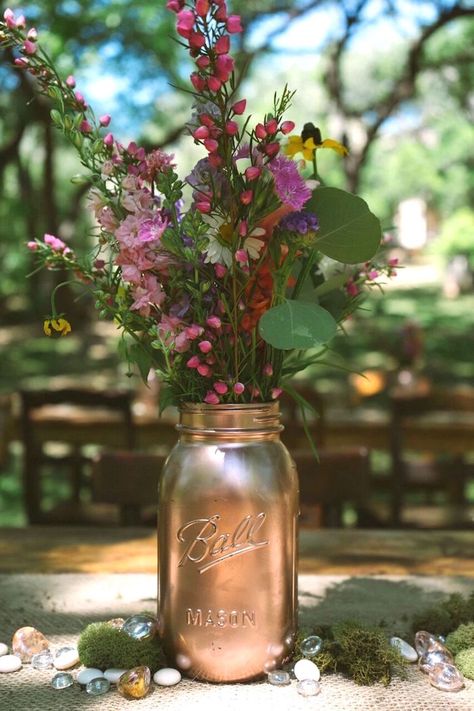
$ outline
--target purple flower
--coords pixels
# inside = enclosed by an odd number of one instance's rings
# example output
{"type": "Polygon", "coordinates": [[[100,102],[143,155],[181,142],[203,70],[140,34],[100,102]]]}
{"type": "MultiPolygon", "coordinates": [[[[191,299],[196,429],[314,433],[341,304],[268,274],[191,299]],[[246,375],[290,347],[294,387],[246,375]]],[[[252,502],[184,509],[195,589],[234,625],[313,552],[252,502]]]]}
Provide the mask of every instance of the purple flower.
{"type": "Polygon", "coordinates": [[[311,196],[311,191],[306,185],[304,180],[299,173],[296,164],[290,159],[283,156],[278,156],[268,163],[268,167],[274,178],[276,193],[283,203],[291,207],[295,210],[301,210],[304,205],[311,196]]]}
{"type": "Polygon", "coordinates": [[[316,214],[306,211],[297,211],[289,214],[282,218],[279,224],[279,227],[284,230],[300,234],[301,235],[305,235],[309,232],[314,232],[318,230],[319,224],[316,214]]]}

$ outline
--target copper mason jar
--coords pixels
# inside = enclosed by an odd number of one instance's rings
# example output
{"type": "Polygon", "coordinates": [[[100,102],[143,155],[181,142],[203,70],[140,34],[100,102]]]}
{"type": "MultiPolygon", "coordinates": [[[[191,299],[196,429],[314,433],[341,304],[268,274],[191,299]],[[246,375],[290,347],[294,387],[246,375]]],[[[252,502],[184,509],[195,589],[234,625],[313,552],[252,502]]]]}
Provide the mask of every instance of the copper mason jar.
{"type": "Polygon", "coordinates": [[[297,544],[298,484],[295,464],[280,439],[281,424],[278,402],[251,405],[217,405],[187,404],[181,408],[178,443],[168,457],[161,479],[159,509],[159,609],[163,641],[170,665],[176,665],[187,676],[214,682],[234,682],[255,679],[282,664],[292,650],[297,626],[297,544]]]}

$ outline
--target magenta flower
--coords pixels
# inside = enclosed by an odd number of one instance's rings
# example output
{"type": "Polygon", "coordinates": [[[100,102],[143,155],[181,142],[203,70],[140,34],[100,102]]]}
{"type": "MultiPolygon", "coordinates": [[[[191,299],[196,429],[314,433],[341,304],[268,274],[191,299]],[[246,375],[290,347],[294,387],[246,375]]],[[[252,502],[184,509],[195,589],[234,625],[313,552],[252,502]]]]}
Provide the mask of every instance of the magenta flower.
{"type": "Polygon", "coordinates": [[[246,106],[246,99],[242,99],[237,102],[232,106],[232,110],[234,114],[238,115],[242,115],[244,113],[246,106]]]}
{"type": "Polygon", "coordinates": [[[195,355],[190,358],[189,359],[186,364],[189,368],[195,369],[200,365],[200,361],[199,356],[195,355]]]}
{"type": "Polygon", "coordinates": [[[62,240],[58,238],[53,235],[45,233],[44,236],[44,242],[49,246],[55,251],[64,251],[66,248],[66,244],[62,240]]]}
{"type": "Polygon", "coordinates": [[[273,367],[271,363],[266,363],[263,369],[263,374],[268,377],[271,377],[273,374],[273,367]]]}
{"type": "Polygon", "coordinates": [[[90,133],[94,130],[93,129],[91,125],[87,119],[85,119],[80,123],[79,128],[79,130],[83,133],[90,133]]]}
{"type": "Polygon", "coordinates": [[[167,0],[166,8],[176,13],[178,13],[183,9],[185,0],[167,0]]]}
{"type": "Polygon", "coordinates": [[[27,35],[27,39],[33,42],[37,41],[38,35],[36,28],[32,28],[28,31],[27,35]]]}
{"type": "Polygon", "coordinates": [[[29,55],[34,55],[37,51],[37,45],[33,42],[27,39],[23,44],[23,48],[26,54],[29,55]]]}
{"type": "Polygon", "coordinates": [[[198,16],[201,17],[205,18],[210,8],[210,4],[209,0],[196,0],[195,7],[195,11],[198,16]]]}
{"type": "Polygon", "coordinates": [[[38,243],[35,241],[28,241],[27,244],[27,248],[31,251],[37,251],[39,247],[38,243]]]}
{"type": "Polygon", "coordinates": [[[99,122],[101,126],[106,127],[110,124],[111,120],[111,116],[107,114],[105,114],[99,118],[99,122]]]}
{"type": "Polygon", "coordinates": [[[304,205],[311,196],[312,192],[306,185],[304,180],[299,173],[297,166],[292,160],[284,156],[280,156],[269,162],[268,167],[273,176],[275,184],[275,191],[282,202],[295,210],[301,210],[304,205]]]}
{"type": "Polygon", "coordinates": [[[247,168],[245,172],[245,177],[246,175],[247,180],[252,181],[256,179],[260,176],[261,172],[261,168],[260,168],[256,166],[252,166],[248,168],[247,168]]]}
{"type": "Polygon", "coordinates": [[[214,392],[209,390],[204,398],[204,402],[208,404],[215,405],[219,404],[220,401],[218,395],[214,392]]]}
{"type": "Polygon", "coordinates": [[[211,342],[207,340],[202,340],[204,341],[199,342],[198,346],[201,352],[205,354],[209,353],[212,349],[213,346],[212,346],[211,342]]]}
{"type": "Polygon", "coordinates": [[[241,19],[239,15],[230,15],[227,19],[226,26],[227,30],[230,34],[237,33],[241,33],[243,30],[241,23],[241,19]]]}
{"type": "Polygon", "coordinates": [[[212,369],[209,365],[202,363],[201,363],[197,366],[197,370],[200,375],[204,377],[211,377],[212,375],[212,369]]]}
{"type": "Polygon", "coordinates": [[[220,55],[221,54],[227,54],[230,49],[230,37],[227,35],[223,35],[217,40],[213,48],[216,54],[220,55]]]}
{"type": "Polygon", "coordinates": [[[114,137],[112,133],[108,133],[104,138],[104,144],[108,147],[112,147],[114,143],[114,137]]]}
{"type": "Polygon", "coordinates": [[[218,329],[221,327],[221,319],[217,316],[211,316],[206,320],[206,324],[211,328],[218,329]]]}
{"type": "Polygon", "coordinates": [[[280,128],[283,134],[285,135],[292,132],[295,127],[295,123],[293,121],[287,120],[282,123],[280,128]]]}
{"type": "Polygon", "coordinates": [[[216,381],[213,385],[214,390],[220,395],[225,395],[228,391],[228,387],[226,383],[222,381],[216,381]]]}
{"type": "Polygon", "coordinates": [[[242,382],[238,382],[234,384],[233,389],[234,393],[238,395],[242,394],[244,392],[245,388],[244,384],[240,383],[242,382]]]}
{"type": "Polygon", "coordinates": [[[3,17],[8,28],[11,29],[16,29],[17,27],[17,22],[15,18],[15,16],[13,12],[10,8],[7,8],[4,12],[3,17]]]}

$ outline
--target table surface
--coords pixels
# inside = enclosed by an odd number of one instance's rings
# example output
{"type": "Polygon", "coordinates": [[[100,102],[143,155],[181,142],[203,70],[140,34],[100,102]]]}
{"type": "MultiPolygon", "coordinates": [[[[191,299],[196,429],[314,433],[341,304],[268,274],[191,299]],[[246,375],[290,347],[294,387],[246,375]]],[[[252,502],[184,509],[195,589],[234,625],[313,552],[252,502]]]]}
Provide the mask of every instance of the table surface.
{"type": "MultiPolygon", "coordinates": [[[[362,575],[410,575],[415,574],[449,576],[461,575],[474,578],[474,531],[439,531],[335,529],[312,529],[302,528],[300,534],[299,573],[362,575]]],[[[155,531],[151,528],[120,528],[34,526],[22,529],[0,528],[0,573],[155,573],[157,566],[157,544],[155,531]]]]}

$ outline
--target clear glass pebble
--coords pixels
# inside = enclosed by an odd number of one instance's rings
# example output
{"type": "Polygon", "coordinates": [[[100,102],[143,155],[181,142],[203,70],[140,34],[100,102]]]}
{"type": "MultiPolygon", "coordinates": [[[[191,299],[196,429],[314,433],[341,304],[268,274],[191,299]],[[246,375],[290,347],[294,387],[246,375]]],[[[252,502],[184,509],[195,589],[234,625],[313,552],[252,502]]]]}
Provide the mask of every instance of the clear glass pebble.
{"type": "Polygon", "coordinates": [[[123,623],[122,630],[132,638],[138,640],[144,640],[152,637],[158,632],[158,622],[157,618],[144,613],[131,616],[123,623]]]}
{"type": "Polygon", "coordinates": [[[427,674],[438,664],[453,664],[454,660],[452,655],[448,650],[444,649],[445,650],[434,650],[427,653],[420,657],[418,664],[421,671],[427,674]]]}
{"type": "Polygon", "coordinates": [[[49,649],[38,653],[33,656],[31,660],[31,665],[34,669],[41,670],[45,670],[49,669],[53,667],[53,657],[51,652],[49,649]]]}
{"type": "Polygon", "coordinates": [[[418,655],[415,649],[404,640],[398,637],[391,637],[389,641],[390,645],[398,650],[401,656],[406,660],[412,663],[418,661],[418,655]]]}
{"type": "Polygon", "coordinates": [[[315,696],[320,693],[321,690],[319,682],[313,679],[306,679],[297,682],[296,687],[297,692],[301,695],[307,697],[311,696],[315,696]]]}
{"type": "Polygon", "coordinates": [[[63,672],[59,672],[52,677],[51,684],[55,689],[64,689],[69,687],[73,685],[74,681],[72,675],[68,673],[63,672]]]}
{"type": "Polygon", "coordinates": [[[104,677],[100,677],[93,679],[87,683],[85,688],[87,693],[93,696],[98,696],[107,693],[110,689],[111,685],[109,680],[104,677]]]}
{"type": "Polygon", "coordinates": [[[434,666],[429,673],[430,684],[443,691],[448,691],[452,692],[461,690],[464,686],[464,677],[453,664],[443,663],[434,666]]]}
{"type": "Polygon", "coordinates": [[[419,656],[422,656],[440,644],[440,643],[437,637],[429,632],[423,630],[417,632],[415,636],[415,648],[419,656]]]}
{"type": "Polygon", "coordinates": [[[305,657],[310,657],[315,655],[319,653],[323,644],[323,640],[318,635],[313,635],[306,638],[302,641],[300,646],[301,652],[305,657]]]}
{"type": "Polygon", "coordinates": [[[290,676],[288,672],[280,669],[268,672],[267,678],[268,682],[273,685],[278,686],[285,686],[290,684],[291,682],[290,676]]]}

